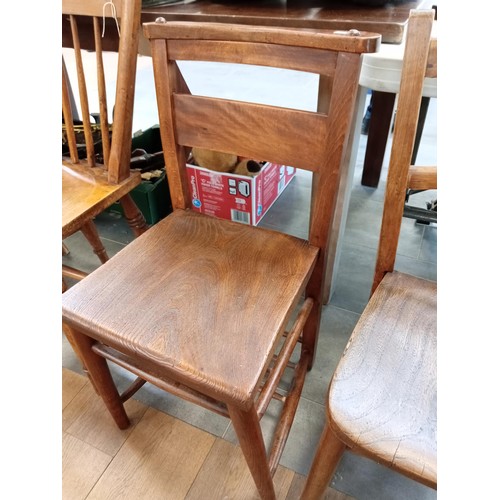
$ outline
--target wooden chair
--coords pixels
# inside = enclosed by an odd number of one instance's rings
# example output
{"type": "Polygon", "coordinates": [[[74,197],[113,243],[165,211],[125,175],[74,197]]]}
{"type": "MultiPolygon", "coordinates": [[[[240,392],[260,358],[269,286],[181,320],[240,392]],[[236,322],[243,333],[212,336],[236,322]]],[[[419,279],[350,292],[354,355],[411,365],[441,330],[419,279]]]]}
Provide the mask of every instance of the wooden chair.
{"type": "MultiPolygon", "coordinates": [[[[143,233],[147,228],[144,218],[128,193],[141,182],[140,173],[130,171],[133,108],[141,6],[140,0],[124,0],[116,2],[116,14],[120,21],[120,34],[118,67],[115,75],[106,75],[102,57],[101,24],[104,0],[92,0],[86,1],[62,0],[63,22],[70,22],[72,38],[69,44],[74,50],[77,71],[79,95],[82,113],[82,127],[76,127],[70,83],[63,58],[62,78],[63,140],[67,151],[63,151],[62,172],[62,240],[79,231],[84,234],[102,263],[109,259],[92,219],[116,201],[121,201],[125,216],[136,236],[143,233]],[[89,17],[94,29],[94,49],[96,57],[96,74],[98,85],[100,125],[98,130],[91,122],[84,67],[82,60],[78,24],[84,20],[88,22],[89,17]],[[116,79],[116,98],[113,113],[112,126],[109,125],[109,110],[106,97],[105,76],[116,79]],[[102,151],[98,151],[94,143],[98,138],[102,151]]],[[[85,272],[63,265],[63,276],[80,279],[86,276],[85,272]]],[[[108,30],[115,29],[114,19],[107,19],[108,30]]],[[[113,16],[112,8],[104,8],[104,15],[113,16]]]]}
{"type": "Polygon", "coordinates": [[[340,33],[212,23],[166,22],[145,23],[144,31],[151,44],[162,141],[174,211],[63,295],[63,321],[72,332],[80,354],[98,391],[119,427],[125,430],[130,424],[122,403],[146,381],[231,419],[261,498],[275,498],[272,479],[292,424],[307,370],[312,366],[320,320],[326,254],[339,183],[339,172],[345,155],[359,77],[361,52],[377,50],[380,35],[353,31],[340,33]],[[208,148],[250,158],[262,159],[313,171],[313,188],[308,241],[275,231],[211,217],[192,211],[186,171],[186,152],[193,147],[208,148]],[[316,113],[245,102],[191,95],[176,65],[177,60],[195,60],[255,64],[324,74],[322,109],[316,113]],[[259,422],[273,396],[285,403],[270,448],[266,450],[259,422]],[[116,390],[106,359],[118,364],[140,377],[122,396],[116,390]],[[288,394],[275,393],[280,379],[289,365],[296,376],[288,394]],[[300,339],[301,343],[298,363],[289,361],[300,339]],[[296,318],[288,332],[285,327],[296,318]]]}
{"type": "Polygon", "coordinates": [[[433,11],[413,10],[409,18],[407,44],[404,57],[400,95],[386,189],[377,261],[371,297],[354,330],[331,381],[327,401],[326,424],[301,498],[318,500],[324,492],[343,453],[347,449],[368,457],[433,488],[437,488],[436,431],[436,346],[437,342],[436,307],[436,283],[395,271],[394,265],[407,187],[417,185],[429,189],[437,188],[436,167],[417,167],[410,165],[418,119],[424,76],[437,78],[437,40],[431,37],[433,11]]]}

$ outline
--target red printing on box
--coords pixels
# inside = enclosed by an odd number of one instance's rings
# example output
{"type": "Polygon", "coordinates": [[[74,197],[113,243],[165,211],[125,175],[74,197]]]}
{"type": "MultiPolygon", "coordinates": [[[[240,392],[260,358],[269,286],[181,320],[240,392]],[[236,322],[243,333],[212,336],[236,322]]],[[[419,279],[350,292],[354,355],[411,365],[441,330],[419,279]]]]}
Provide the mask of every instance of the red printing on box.
{"type": "Polygon", "coordinates": [[[228,173],[221,173],[193,165],[187,164],[188,179],[192,201],[192,209],[202,213],[220,218],[252,225],[257,225],[295,175],[296,171],[294,167],[286,166],[268,162],[264,165],[259,173],[253,177],[228,173]]]}

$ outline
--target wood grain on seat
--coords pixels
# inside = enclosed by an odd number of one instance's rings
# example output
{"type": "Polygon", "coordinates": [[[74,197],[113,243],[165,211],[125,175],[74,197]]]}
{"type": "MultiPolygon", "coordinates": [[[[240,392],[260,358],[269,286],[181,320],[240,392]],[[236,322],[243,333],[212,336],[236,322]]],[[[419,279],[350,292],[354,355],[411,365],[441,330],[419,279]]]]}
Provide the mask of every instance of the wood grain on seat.
{"type": "Polygon", "coordinates": [[[102,342],[123,352],[148,360],[155,359],[155,374],[195,387],[203,386],[208,395],[227,403],[245,406],[252,399],[276,347],[276,342],[292,312],[291,305],[298,301],[316,260],[318,250],[304,241],[287,235],[228,221],[217,220],[192,211],[177,211],[151,228],[138,243],[132,242],[102,268],[95,270],[78,290],[66,292],[64,310],[67,322],[90,333],[99,328],[102,342]],[[165,311],[162,315],[148,314],[148,311],[165,311]],[[122,308],[120,304],[133,304],[133,308],[122,308]],[[236,352],[239,358],[236,371],[234,363],[236,352]],[[144,311],[139,318],[137,311],[144,311]]]}
{"type": "Polygon", "coordinates": [[[335,372],[328,398],[329,418],[330,425],[334,432],[338,433],[352,450],[362,449],[364,454],[383,462],[388,466],[431,486],[437,483],[437,446],[436,435],[437,423],[436,374],[437,336],[437,286],[435,282],[423,280],[403,273],[394,272],[386,274],[360,318],[335,372]]]}

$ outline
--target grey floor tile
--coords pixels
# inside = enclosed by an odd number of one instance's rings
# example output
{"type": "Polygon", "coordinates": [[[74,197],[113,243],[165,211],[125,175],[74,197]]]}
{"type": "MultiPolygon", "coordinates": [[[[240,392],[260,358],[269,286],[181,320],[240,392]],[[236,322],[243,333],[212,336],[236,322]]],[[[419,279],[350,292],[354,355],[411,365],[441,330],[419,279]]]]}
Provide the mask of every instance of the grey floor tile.
{"type": "Polygon", "coordinates": [[[350,495],[359,500],[436,500],[437,492],[367,458],[358,456],[350,452],[346,452],[343,456],[332,481],[331,486],[339,491],[350,495]]]}
{"type": "Polygon", "coordinates": [[[376,250],[372,248],[349,244],[345,241],[341,248],[339,267],[334,290],[330,303],[339,308],[358,313],[361,313],[369,299],[376,258],[376,250]]]}
{"type": "Polygon", "coordinates": [[[297,170],[297,174],[281,194],[260,222],[258,226],[279,230],[291,235],[306,239],[308,235],[310,207],[310,194],[311,176],[309,172],[301,170],[297,170]]]}
{"type": "MultiPolygon", "coordinates": [[[[89,273],[96,269],[101,263],[97,256],[93,252],[91,246],[81,232],[77,232],[65,240],[65,243],[70,252],[68,255],[62,257],[62,263],[89,273]]],[[[122,249],[123,249],[126,243],[110,240],[102,236],[101,240],[110,258],[122,249]]]]}
{"type": "Polygon", "coordinates": [[[410,258],[400,255],[396,256],[395,268],[396,270],[410,274],[419,277],[430,280],[435,281],[437,280],[437,268],[435,263],[410,258]]]}
{"type": "Polygon", "coordinates": [[[101,237],[108,240],[125,244],[130,243],[134,238],[134,234],[123,216],[115,212],[108,212],[104,211],[95,218],[95,223],[101,237]]]}
{"type": "Polygon", "coordinates": [[[430,226],[425,227],[423,240],[422,241],[422,245],[420,250],[419,259],[430,263],[437,264],[437,225],[433,224],[428,225],[430,226]]]}
{"type": "Polygon", "coordinates": [[[365,197],[355,197],[353,196],[350,201],[344,236],[344,240],[345,244],[358,245],[375,249],[377,248],[383,208],[383,202],[375,201],[365,197]]]}
{"type": "Polygon", "coordinates": [[[320,404],[324,405],[326,400],[328,388],[333,372],[343,352],[352,331],[360,315],[355,313],[337,308],[332,305],[328,305],[323,308],[321,324],[315,360],[313,367],[307,375],[302,394],[302,397],[320,404]]]}

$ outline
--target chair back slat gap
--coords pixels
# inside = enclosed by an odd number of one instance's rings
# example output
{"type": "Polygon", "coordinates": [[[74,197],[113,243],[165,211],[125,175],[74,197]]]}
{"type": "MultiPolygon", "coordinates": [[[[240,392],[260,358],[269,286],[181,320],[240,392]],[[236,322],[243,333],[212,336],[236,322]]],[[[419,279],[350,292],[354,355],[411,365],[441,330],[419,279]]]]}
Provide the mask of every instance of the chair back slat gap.
{"type": "Polygon", "coordinates": [[[96,55],[97,82],[98,88],[100,121],[99,119],[102,145],[104,164],[107,167],[109,161],[110,143],[110,137],[108,113],[106,90],[104,65],[103,60],[101,38],[99,19],[96,17],[93,18],[94,36],[96,55]]]}
{"type": "Polygon", "coordinates": [[[62,106],[66,137],[70,154],[71,161],[74,163],[79,163],[76,138],[73,123],[73,115],[69,87],[69,79],[64,59],[63,57],[62,62],[62,106]]]}
{"type": "Polygon", "coordinates": [[[212,61],[230,63],[238,63],[245,59],[245,64],[267,66],[292,70],[306,71],[319,74],[332,75],[335,67],[336,53],[322,49],[307,49],[299,47],[284,46],[259,43],[226,42],[215,40],[201,40],[194,51],[192,42],[184,40],[170,40],[167,45],[170,60],[207,61],[212,61]]]}
{"type": "Polygon", "coordinates": [[[324,134],[326,117],[310,112],[215,98],[174,94],[174,104],[176,116],[176,138],[179,143],[186,146],[203,148],[226,152],[263,161],[269,161],[314,171],[317,167],[313,160],[321,150],[324,134]],[[198,128],[203,128],[204,134],[198,134],[198,128]],[[298,127],[297,123],[302,123],[304,127],[298,127]]]}
{"type": "Polygon", "coordinates": [[[77,73],[79,96],[80,94],[80,102],[82,113],[82,117],[87,155],[87,159],[90,165],[95,165],[95,159],[94,144],[90,120],[90,114],[84,68],[82,58],[77,24],[75,16],[71,15],[70,20],[74,46],[74,51],[77,73]]]}

